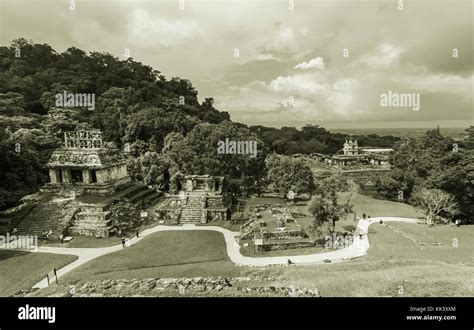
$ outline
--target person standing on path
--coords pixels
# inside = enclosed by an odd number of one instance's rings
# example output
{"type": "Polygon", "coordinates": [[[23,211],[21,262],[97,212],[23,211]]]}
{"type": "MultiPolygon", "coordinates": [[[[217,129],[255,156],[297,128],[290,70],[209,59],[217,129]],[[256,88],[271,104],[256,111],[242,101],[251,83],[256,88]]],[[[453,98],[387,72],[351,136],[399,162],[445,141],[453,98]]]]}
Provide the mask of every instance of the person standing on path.
{"type": "Polygon", "coordinates": [[[126,240],[126,239],[123,235],[122,238],[122,244],[123,248],[125,248],[126,240]]]}

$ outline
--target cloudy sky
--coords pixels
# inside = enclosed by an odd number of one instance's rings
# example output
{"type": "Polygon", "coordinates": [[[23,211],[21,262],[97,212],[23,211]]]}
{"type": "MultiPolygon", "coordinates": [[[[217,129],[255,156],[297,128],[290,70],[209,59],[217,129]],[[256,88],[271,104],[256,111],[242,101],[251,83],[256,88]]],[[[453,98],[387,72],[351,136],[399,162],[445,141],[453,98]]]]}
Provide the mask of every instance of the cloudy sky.
{"type": "Polygon", "coordinates": [[[332,128],[363,127],[431,127],[438,124],[443,127],[467,126],[473,124],[473,28],[473,0],[423,1],[403,0],[403,11],[399,0],[363,1],[344,1],[296,0],[292,1],[246,0],[184,1],[184,5],[178,1],[121,1],[75,0],[75,10],[71,10],[70,0],[0,0],[1,19],[0,44],[6,45],[19,36],[41,43],[47,43],[60,52],[72,46],[89,51],[107,51],[120,58],[124,58],[124,49],[130,49],[130,56],[161,71],[168,79],[174,76],[190,79],[199,92],[199,98],[214,97],[217,109],[229,112],[234,121],[271,126],[300,126],[310,123],[332,128]],[[400,93],[419,93],[421,100],[419,112],[410,107],[380,107],[380,95],[389,91],[400,93]]]}

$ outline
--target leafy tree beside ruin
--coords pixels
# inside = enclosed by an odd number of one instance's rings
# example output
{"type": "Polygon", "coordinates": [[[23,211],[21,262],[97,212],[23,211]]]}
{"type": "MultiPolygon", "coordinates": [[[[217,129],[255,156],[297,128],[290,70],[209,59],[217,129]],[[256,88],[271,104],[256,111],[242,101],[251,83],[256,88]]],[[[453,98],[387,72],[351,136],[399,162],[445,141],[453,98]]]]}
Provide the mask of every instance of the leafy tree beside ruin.
{"type": "Polygon", "coordinates": [[[127,164],[128,174],[135,180],[141,182],[154,189],[164,191],[168,190],[169,178],[169,160],[161,154],[149,151],[144,154],[137,157],[129,157],[127,164]]]}
{"type": "Polygon", "coordinates": [[[268,176],[267,176],[269,183],[273,184],[275,190],[284,197],[287,196],[288,192],[292,191],[298,194],[303,193],[311,194],[314,192],[315,186],[313,174],[311,170],[304,160],[276,154],[274,154],[267,156],[265,162],[268,172],[268,176]]]}
{"type": "Polygon", "coordinates": [[[235,193],[241,193],[258,192],[262,187],[263,180],[266,174],[265,165],[266,148],[263,142],[245,126],[226,121],[218,124],[204,123],[197,124],[186,136],[177,132],[172,132],[165,137],[162,152],[163,156],[170,160],[169,172],[172,177],[176,172],[199,174],[207,174],[219,176],[226,176],[230,190],[235,193]],[[256,155],[231,153],[227,154],[221,154],[217,152],[218,142],[227,140],[235,141],[255,141],[257,146],[256,155]]]}
{"type": "Polygon", "coordinates": [[[344,179],[334,176],[321,180],[316,190],[316,194],[312,199],[308,207],[308,211],[314,216],[312,227],[320,230],[324,224],[329,224],[331,233],[335,233],[336,222],[346,217],[350,213],[352,212],[352,205],[349,203],[353,192],[350,192],[348,197],[345,202],[340,202],[338,198],[339,193],[346,192],[351,190],[351,185],[344,179]]]}

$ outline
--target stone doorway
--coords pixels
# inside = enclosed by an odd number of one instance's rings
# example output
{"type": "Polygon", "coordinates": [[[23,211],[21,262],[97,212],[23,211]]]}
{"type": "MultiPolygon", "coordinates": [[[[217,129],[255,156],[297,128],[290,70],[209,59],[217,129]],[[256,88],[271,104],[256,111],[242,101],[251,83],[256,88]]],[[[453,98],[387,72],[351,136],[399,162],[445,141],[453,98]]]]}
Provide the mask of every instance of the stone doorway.
{"type": "Polygon", "coordinates": [[[62,183],[63,182],[63,178],[62,171],[59,169],[57,169],[55,170],[56,174],[56,179],[58,183],[62,183]]]}
{"type": "Polygon", "coordinates": [[[73,183],[79,183],[83,182],[83,179],[82,170],[71,170],[71,178],[73,183]]]}
{"type": "Polygon", "coordinates": [[[96,172],[95,170],[91,170],[90,177],[91,183],[96,183],[97,181],[97,177],[96,172]]]}
{"type": "Polygon", "coordinates": [[[204,181],[202,180],[196,180],[195,183],[196,184],[195,187],[196,190],[204,190],[205,188],[204,181]]]}

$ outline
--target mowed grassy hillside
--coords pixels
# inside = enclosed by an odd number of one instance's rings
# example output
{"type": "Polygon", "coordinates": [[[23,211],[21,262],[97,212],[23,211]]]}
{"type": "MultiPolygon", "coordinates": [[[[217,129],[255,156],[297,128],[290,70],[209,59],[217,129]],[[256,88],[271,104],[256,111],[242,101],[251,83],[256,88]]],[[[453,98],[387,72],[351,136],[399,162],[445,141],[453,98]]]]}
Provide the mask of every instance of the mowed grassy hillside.
{"type": "Polygon", "coordinates": [[[242,268],[234,265],[227,256],[225,241],[221,233],[210,231],[180,231],[178,232],[159,232],[145,238],[139,243],[91,261],[79,267],[70,273],[65,275],[63,281],[73,282],[79,280],[134,278],[192,277],[203,276],[240,276],[242,268]]]}
{"type": "Polygon", "coordinates": [[[29,289],[35,284],[45,277],[47,273],[51,272],[54,267],[58,269],[76,260],[77,256],[65,255],[60,255],[45,253],[35,253],[7,250],[0,250],[0,296],[10,296],[22,289],[29,289]]]}
{"type": "MultiPolygon", "coordinates": [[[[364,212],[367,216],[376,217],[390,216],[395,217],[404,217],[413,218],[424,217],[424,214],[418,209],[408,204],[384,200],[376,199],[358,193],[354,193],[351,198],[350,202],[353,206],[353,209],[357,217],[361,218],[364,212]]],[[[341,193],[339,196],[339,202],[346,202],[350,193],[341,193]]],[[[355,214],[351,214],[347,217],[353,218],[355,214]]]]}
{"type": "Polygon", "coordinates": [[[428,227],[421,224],[389,223],[371,225],[369,232],[370,248],[367,256],[341,263],[310,266],[281,267],[269,269],[253,269],[249,272],[254,275],[270,274],[278,277],[278,283],[284,285],[290,282],[297,287],[317,288],[322,296],[474,296],[474,226],[463,226],[459,227],[445,226],[428,227]],[[453,238],[457,239],[459,244],[457,248],[452,245],[453,238]],[[438,242],[442,245],[427,245],[428,242],[438,242]]]}
{"type": "MultiPolygon", "coordinates": [[[[420,224],[388,222],[381,224],[373,224],[369,230],[370,248],[366,256],[340,263],[305,266],[284,266],[264,268],[237,267],[228,258],[224,239],[221,233],[209,231],[158,232],[145,238],[140,242],[117,252],[99,258],[83,265],[62,278],[62,283],[76,283],[80,281],[115,279],[185,277],[214,276],[274,276],[276,281],[267,285],[282,286],[292,285],[298,288],[317,289],[322,296],[474,296],[474,226],[463,226],[459,227],[442,225],[430,227],[420,224]]],[[[375,200],[369,197],[355,194],[352,201],[358,216],[364,212],[373,216],[395,216],[416,218],[420,215],[419,211],[406,204],[375,200]]],[[[353,215],[338,223],[338,227],[347,229],[355,224],[353,215]]],[[[309,223],[310,218],[301,220],[309,223]]],[[[19,267],[14,263],[12,269],[19,267]]]]}

